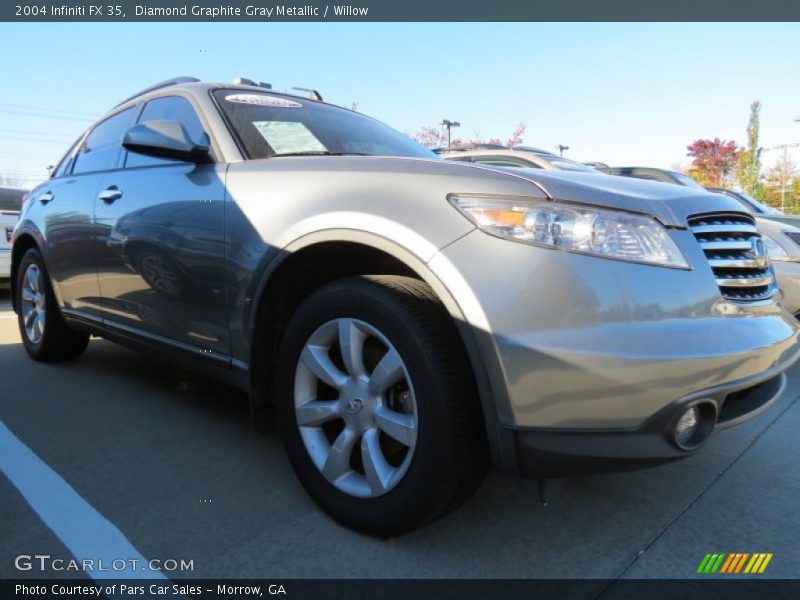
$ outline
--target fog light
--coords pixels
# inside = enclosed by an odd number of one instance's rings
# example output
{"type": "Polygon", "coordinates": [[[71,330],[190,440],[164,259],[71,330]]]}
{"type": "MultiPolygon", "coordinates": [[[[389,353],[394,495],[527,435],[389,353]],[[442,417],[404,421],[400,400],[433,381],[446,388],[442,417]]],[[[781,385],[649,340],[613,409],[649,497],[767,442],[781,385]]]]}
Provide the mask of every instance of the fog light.
{"type": "Polygon", "coordinates": [[[687,448],[693,446],[692,439],[698,430],[700,419],[700,410],[696,405],[686,410],[681,416],[676,425],[674,430],[675,440],[680,447],[687,448]]]}

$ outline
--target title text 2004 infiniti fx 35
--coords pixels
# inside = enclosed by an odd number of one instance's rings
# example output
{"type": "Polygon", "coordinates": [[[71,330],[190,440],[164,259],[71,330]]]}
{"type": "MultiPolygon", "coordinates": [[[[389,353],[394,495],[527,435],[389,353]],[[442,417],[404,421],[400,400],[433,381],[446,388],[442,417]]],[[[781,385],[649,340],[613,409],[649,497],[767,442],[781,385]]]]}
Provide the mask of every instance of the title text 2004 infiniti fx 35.
{"type": "Polygon", "coordinates": [[[71,359],[84,352],[90,332],[161,356],[250,390],[254,420],[274,402],[292,465],[309,494],[335,519],[355,529],[383,536],[403,533],[450,511],[474,491],[490,461],[504,472],[543,478],[643,466],[693,455],[717,431],[763,412],[778,397],[798,350],[796,321],[781,308],[773,274],[753,220],[733,199],[692,189],[600,175],[518,170],[512,173],[440,159],[376,120],[320,102],[250,86],[212,84],[182,78],[144,91],[113,109],[72,147],[47,181],[28,195],[13,240],[14,301],[26,350],[36,360],[71,359]]]}

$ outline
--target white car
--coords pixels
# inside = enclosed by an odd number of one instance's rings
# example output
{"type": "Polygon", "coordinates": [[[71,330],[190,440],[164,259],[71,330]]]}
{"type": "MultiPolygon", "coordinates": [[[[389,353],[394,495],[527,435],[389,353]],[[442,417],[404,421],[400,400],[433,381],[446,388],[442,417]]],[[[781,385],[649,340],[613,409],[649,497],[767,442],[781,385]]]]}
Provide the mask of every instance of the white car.
{"type": "Polygon", "coordinates": [[[21,204],[25,191],[13,188],[0,188],[0,286],[7,284],[9,282],[11,269],[11,240],[14,227],[19,217],[19,212],[21,204]]]}

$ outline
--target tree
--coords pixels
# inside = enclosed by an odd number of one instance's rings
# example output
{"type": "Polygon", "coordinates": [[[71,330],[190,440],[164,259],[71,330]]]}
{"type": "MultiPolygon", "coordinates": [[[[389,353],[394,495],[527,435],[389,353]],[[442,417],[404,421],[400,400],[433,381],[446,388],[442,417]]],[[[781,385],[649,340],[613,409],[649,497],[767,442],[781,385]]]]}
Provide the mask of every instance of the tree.
{"type": "MultiPolygon", "coordinates": [[[[522,144],[526,127],[523,123],[519,123],[505,143],[505,145],[499,137],[491,137],[488,141],[484,140],[479,130],[474,132],[472,138],[466,141],[460,138],[455,138],[451,140],[451,146],[455,147],[462,146],[469,146],[487,143],[491,144],[504,145],[512,147],[522,144]]],[[[420,128],[415,134],[408,134],[410,137],[427,148],[443,148],[447,146],[447,134],[445,129],[439,125],[434,126],[427,126],[420,128]]]]}
{"type": "Polygon", "coordinates": [[[447,146],[447,135],[442,128],[438,128],[434,126],[426,126],[421,128],[415,133],[408,136],[427,148],[438,148],[447,146]]]}
{"type": "Polygon", "coordinates": [[[781,208],[788,214],[798,214],[800,210],[800,172],[794,162],[787,158],[787,160],[781,160],[766,173],[762,186],[764,201],[769,205],[781,208]]]}
{"type": "Polygon", "coordinates": [[[513,132],[511,137],[507,140],[506,145],[513,148],[514,147],[522,144],[524,135],[526,130],[524,123],[520,122],[517,126],[513,132]]]}
{"type": "Polygon", "coordinates": [[[692,165],[689,174],[703,185],[728,186],[733,180],[738,162],[739,150],[736,142],[717,139],[698,139],[688,146],[688,156],[693,157],[692,165]]]}
{"type": "Polygon", "coordinates": [[[760,182],[761,169],[759,144],[761,103],[755,100],[750,107],[750,115],[747,127],[747,147],[740,152],[739,160],[738,177],[739,184],[743,191],[756,199],[763,200],[763,187],[760,182]]]}

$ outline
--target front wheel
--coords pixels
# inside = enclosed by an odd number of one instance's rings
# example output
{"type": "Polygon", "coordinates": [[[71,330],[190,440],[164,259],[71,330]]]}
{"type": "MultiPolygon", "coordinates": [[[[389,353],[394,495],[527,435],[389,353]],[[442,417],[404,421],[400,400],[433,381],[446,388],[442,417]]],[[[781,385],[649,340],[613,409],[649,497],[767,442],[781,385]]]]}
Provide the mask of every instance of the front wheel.
{"type": "Polygon", "coordinates": [[[38,249],[32,248],[25,253],[20,264],[16,288],[16,304],[18,311],[18,323],[24,347],[31,358],[41,361],[56,361],[73,359],[82,354],[88,345],[89,337],[88,333],[71,330],[64,321],[58,306],[41,254],[38,249]]]}
{"type": "Polygon", "coordinates": [[[448,314],[425,283],[406,277],[376,276],[347,279],[328,284],[306,300],[287,326],[278,367],[278,412],[289,457],[301,481],[314,500],[336,520],[354,529],[383,537],[401,534],[438,518],[459,505],[477,486],[486,470],[487,455],[478,402],[469,366],[448,314]]]}

